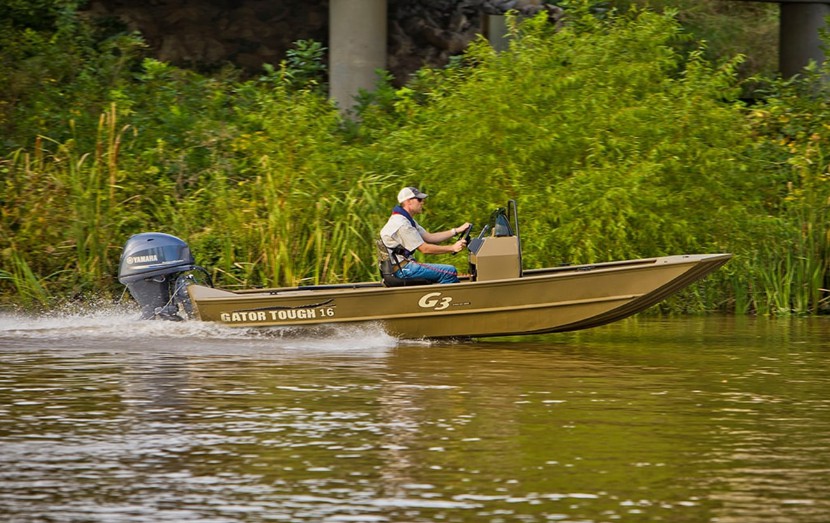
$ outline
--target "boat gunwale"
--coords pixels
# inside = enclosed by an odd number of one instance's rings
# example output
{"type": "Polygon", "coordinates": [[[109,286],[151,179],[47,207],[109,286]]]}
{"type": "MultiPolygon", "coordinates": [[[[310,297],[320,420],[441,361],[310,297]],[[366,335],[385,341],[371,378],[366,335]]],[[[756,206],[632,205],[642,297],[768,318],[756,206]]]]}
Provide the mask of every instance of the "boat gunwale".
{"type": "MultiPolygon", "coordinates": [[[[625,272],[653,267],[661,261],[668,265],[691,264],[701,264],[724,263],[733,256],[727,253],[711,254],[678,255],[577,265],[566,265],[537,269],[525,269],[521,277],[481,281],[471,281],[466,278],[452,286],[475,287],[512,285],[537,282],[541,279],[556,278],[579,277],[587,273],[625,272]]],[[[205,296],[196,298],[197,302],[235,301],[234,298],[244,301],[268,298],[298,298],[328,294],[335,295],[356,295],[369,293],[374,294],[381,292],[416,293],[442,285],[436,284],[394,287],[386,287],[380,282],[357,282],[350,284],[341,284],[234,290],[209,288],[213,291],[219,291],[223,295],[205,296]]]]}

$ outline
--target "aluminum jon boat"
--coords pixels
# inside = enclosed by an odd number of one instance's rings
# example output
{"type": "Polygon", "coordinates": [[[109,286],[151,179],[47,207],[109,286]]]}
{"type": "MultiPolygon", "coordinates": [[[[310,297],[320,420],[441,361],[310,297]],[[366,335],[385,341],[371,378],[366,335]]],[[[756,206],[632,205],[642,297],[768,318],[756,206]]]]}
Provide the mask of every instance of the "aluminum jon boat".
{"type": "Polygon", "coordinates": [[[522,270],[520,237],[515,203],[511,201],[506,209],[499,209],[478,237],[468,241],[469,276],[462,277],[460,284],[402,285],[387,281],[334,285],[320,285],[233,291],[217,289],[208,284],[199,284],[192,273],[205,270],[195,265],[187,244],[175,237],[160,233],[142,233],[129,239],[122,255],[119,277],[142,307],[142,318],[189,319],[216,322],[233,327],[314,327],[324,325],[380,324],[391,335],[402,339],[523,335],[570,331],[600,326],[636,314],[695,282],[729,261],[731,254],[693,254],[529,270],[522,270]]]}

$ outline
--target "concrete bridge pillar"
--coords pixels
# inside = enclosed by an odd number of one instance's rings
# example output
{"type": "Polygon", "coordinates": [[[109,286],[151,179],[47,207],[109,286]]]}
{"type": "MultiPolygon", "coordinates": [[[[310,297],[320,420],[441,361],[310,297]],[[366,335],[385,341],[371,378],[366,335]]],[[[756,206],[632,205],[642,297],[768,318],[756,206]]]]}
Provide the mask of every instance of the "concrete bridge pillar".
{"type": "Polygon", "coordinates": [[[780,7],[779,29],[780,33],[779,52],[779,70],[784,77],[789,77],[799,73],[812,60],[819,64],[823,63],[826,57],[822,49],[820,32],[826,28],[825,16],[830,15],[830,0],[728,0],[736,1],[771,2],[778,3],[780,7]]]}
{"type": "Polygon", "coordinates": [[[812,60],[819,64],[823,63],[826,57],[822,49],[822,42],[819,33],[826,28],[826,16],[830,15],[830,2],[781,2],[780,7],[780,37],[779,68],[783,76],[788,77],[797,74],[812,60]]]}
{"type": "Polygon", "coordinates": [[[338,105],[343,112],[349,111],[354,105],[354,99],[360,89],[373,90],[377,82],[376,69],[387,69],[387,0],[330,0],[329,9],[329,74],[330,96],[338,105]]]}
{"type": "Polygon", "coordinates": [[[484,33],[492,47],[497,51],[503,51],[507,49],[509,45],[508,40],[508,32],[505,15],[494,15],[490,14],[484,16],[484,33]]]}

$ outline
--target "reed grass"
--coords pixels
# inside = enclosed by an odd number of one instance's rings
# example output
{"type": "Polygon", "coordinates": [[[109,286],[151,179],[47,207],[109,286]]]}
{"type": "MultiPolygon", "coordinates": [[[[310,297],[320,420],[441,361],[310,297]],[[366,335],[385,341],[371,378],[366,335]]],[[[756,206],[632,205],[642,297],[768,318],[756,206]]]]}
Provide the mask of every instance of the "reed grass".
{"type": "Polygon", "coordinates": [[[48,306],[54,302],[53,296],[48,290],[45,283],[46,278],[41,278],[36,275],[21,254],[13,250],[9,256],[10,270],[0,270],[0,281],[4,281],[12,286],[16,295],[18,304],[26,307],[39,306],[48,306]]]}

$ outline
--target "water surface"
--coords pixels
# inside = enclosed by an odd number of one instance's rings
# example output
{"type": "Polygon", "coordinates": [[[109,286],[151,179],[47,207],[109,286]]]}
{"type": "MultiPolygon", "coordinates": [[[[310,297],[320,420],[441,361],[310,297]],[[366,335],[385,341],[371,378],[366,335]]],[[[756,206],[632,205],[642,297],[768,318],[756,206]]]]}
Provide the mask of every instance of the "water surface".
{"type": "Polygon", "coordinates": [[[458,343],[397,341],[378,329],[322,329],[314,332],[237,330],[201,323],[136,323],[132,312],[108,311],[45,317],[0,315],[0,515],[8,522],[205,522],[318,521],[344,522],[509,521],[827,522],[830,512],[830,318],[778,321],[748,318],[634,319],[579,333],[458,343]]]}

